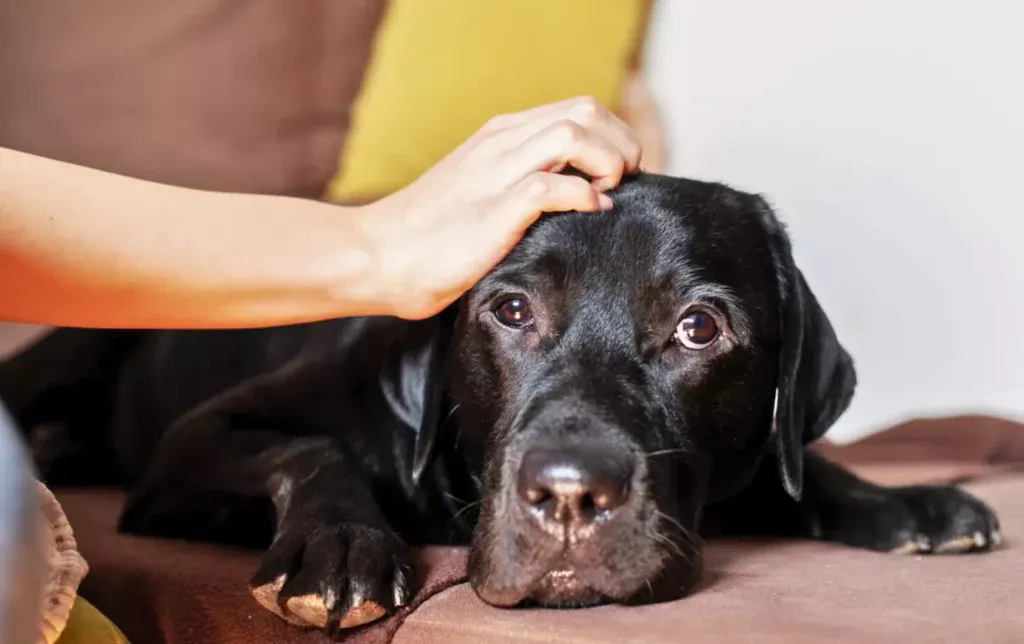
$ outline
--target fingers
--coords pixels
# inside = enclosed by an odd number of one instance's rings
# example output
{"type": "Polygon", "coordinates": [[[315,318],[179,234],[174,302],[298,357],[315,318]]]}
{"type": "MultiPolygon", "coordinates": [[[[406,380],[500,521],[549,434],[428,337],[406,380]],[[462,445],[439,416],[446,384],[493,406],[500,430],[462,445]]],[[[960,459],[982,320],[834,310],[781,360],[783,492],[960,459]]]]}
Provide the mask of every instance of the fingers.
{"type": "Polygon", "coordinates": [[[596,132],[615,146],[623,156],[625,172],[632,173],[639,170],[642,154],[640,139],[628,125],[595,99],[589,98],[578,99],[570,106],[568,118],[588,129],[596,132]]]}
{"type": "Polygon", "coordinates": [[[544,212],[588,211],[607,210],[612,207],[612,201],[583,178],[569,175],[560,175],[542,171],[533,173],[515,185],[512,189],[486,217],[486,224],[498,229],[511,240],[509,246],[514,245],[525,231],[544,212]]]}
{"type": "Polygon", "coordinates": [[[606,190],[617,186],[625,170],[625,162],[621,153],[613,144],[596,132],[585,128],[570,120],[561,120],[554,123],[527,139],[518,147],[507,155],[505,167],[507,172],[513,173],[519,181],[537,171],[560,172],[567,167],[571,166],[591,177],[595,190],[606,190]]]}
{"type": "MultiPolygon", "coordinates": [[[[482,128],[481,135],[502,151],[508,151],[518,146],[523,140],[528,140],[547,132],[570,129],[573,123],[577,129],[577,135],[581,132],[591,139],[599,139],[607,143],[603,147],[613,150],[621,159],[622,170],[627,173],[636,172],[639,168],[642,154],[639,138],[627,125],[595,99],[588,97],[581,97],[512,114],[495,117],[482,128]]],[[[560,161],[564,161],[565,151],[547,147],[548,156],[541,155],[530,159],[536,164],[529,171],[548,168],[560,161]]],[[[571,145],[575,137],[563,132],[554,136],[565,146],[571,145]]],[[[620,176],[602,175],[613,188],[617,183],[620,176]]],[[[581,161],[585,163],[590,160],[589,152],[584,151],[581,161]]]]}

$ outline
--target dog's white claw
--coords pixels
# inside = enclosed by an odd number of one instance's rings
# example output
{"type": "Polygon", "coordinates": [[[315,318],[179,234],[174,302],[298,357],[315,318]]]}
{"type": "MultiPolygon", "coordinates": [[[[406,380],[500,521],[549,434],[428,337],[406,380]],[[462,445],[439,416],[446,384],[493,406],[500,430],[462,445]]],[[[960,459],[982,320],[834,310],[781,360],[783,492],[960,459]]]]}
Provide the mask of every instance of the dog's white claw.
{"type": "Polygon", "coordinates": [[[935,551],[937,554],[961,553],[970,551],[976,544],[973,536],[965,536],[951,540],[940,545],[935,551]]]}
{"type": "Polygon", "coordinates": [[[927,537],[923,535],[919,535],[915,541],[917,548],[918,552],[931,552],[931,545],[927,537]]]}
{"type": "Polygon", "coordinates": [[[408,601],[404,587],[405,578],[403,572],[397,572],[393,584],[393,594],[394,604],[396,608],[402,607],[406,605],[408,601]]]}
{"type": "Polygon", "coordinates": [[[358,608],[367,603],[367,594],[361,589],[357,589],[352,591],[350,601],[353,608],[358,608]]]}
{"type": "Polygon", "coordinates": [[[975,547],[979,548],[983,548],[987,545],[987,540],[985,536],[981,531],[976,531],[973,536],[973,542],[975,547]]]}
{"type": "Polygon", "coordinates": [[[991,543],[993,547],[1001,545],[1002,539],[1001,533],[997,529],[991,533],[991,543]]]}

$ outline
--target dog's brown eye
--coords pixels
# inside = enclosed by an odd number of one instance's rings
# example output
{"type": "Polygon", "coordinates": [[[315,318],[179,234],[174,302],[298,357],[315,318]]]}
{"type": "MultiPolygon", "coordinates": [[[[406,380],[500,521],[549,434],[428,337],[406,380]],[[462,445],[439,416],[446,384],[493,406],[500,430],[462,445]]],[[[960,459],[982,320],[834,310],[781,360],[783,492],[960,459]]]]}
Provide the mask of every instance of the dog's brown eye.
{"type": "Polygon", "coordinates": [[[697,310],[689,312],[681,319],[676,329],[674,339],[686,348],[697,350],[707,348],[719,337],[719,330],[718,325],[713,316],[706,312],[697,310]]]}
{"type": "Polygon", "coordinates": [[[530,310],[528,302],[523,298],[515,297],[504,301],[495,311],[495,316],[499,322],[505,326],[513,328],[523,328],[529,326],[533,321],[533,316],[530,310]]]}

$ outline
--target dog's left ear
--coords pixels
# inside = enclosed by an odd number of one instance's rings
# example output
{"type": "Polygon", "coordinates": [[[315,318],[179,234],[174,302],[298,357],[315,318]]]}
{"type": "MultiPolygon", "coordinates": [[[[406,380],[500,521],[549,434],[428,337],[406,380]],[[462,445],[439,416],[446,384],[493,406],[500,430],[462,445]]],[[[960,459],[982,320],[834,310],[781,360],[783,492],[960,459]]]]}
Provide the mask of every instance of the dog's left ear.
{"type": "Polygon", "coordinates": [[[457,309],[453,305],[438,315],[417,323],[411,328],[408,336],[398,339],[391,346],[385,367],[380,376],[381,387],[386,401],[392,410],[415,434],[410,476],[414,484],[418,483],[431,458],[441,423],[440,415],[444,396],[444,367],[457,309]]]}
{"type": "Polygon", "coordinates": [[[767,204],[759,198],[759,207],[770,237],[778,282],[781,329],[781,339],[775,420],[776,447],[782,481],[787,492],[798,501],[802,492],[804,446],[822,436],[848,407],[856,385],[856,376],[852,359],[840,344],[827,317],[795,264],[787,234],[767,204]]]}

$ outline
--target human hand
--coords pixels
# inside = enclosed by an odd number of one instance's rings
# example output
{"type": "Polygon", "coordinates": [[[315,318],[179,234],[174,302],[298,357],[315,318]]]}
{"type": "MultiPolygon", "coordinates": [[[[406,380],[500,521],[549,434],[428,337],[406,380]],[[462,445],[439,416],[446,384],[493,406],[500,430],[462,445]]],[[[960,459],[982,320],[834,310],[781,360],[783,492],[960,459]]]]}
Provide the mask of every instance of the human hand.
{"type": "Polygon", "coordinates": [[[442,311],[498,264],[542,212],[609,210],[612,200],[601,192],[617,186],[623,174],[638,171],[642,152],[634,131],[593,98],[579,98],[493,118],[474,135],[408,187],[365,208],[359,222],[376,251],[377,274],[382,282],[375,288],[386,310],[405,319],[422,319],[442,311]],[[570,166],[593,178],[589,182],[582,177],[558,174],[570,166]]]}

